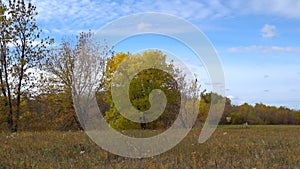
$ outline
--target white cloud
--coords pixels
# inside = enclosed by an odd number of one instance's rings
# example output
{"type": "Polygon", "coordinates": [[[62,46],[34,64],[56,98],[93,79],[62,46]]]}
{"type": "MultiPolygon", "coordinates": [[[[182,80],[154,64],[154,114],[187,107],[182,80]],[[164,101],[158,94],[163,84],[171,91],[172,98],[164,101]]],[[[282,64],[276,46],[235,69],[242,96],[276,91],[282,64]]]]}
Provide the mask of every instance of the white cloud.
{"type": "Polygon", "coordinates": [[[144,23],[146,22],[142,22],[137,25],[137,29],[140,31],[147,31],[151,29],[152,25],[153,24],[144,23]]]}
{"type": "MultiPolygon", "coordinates": [[[[67,0],[63,1],[59,0],[36,0],[37,9],[39,13],[38,21],[51,32],[54,29],[60,29],[63,33],[67,29],[82,29],[86,28],[93,29],[98,29],[113,20],[131,14],[145,12],[158,12],[173,15],[190,20],[196,20],[206,18],[212,18],[221,17],[227,15],[229,11],[219,0],[207,1],[203,1],[191,0],[187,2],[183,0],[171,1],[162,1],[158,0],[150,1],[145,0],[137,1],[133,1],[129,0],[125,1],[113,1],[73,0],[67,0]]],[[[69,32],[77,32],[75,31],[66,31],[69,32]]],[[[146,25],[139,25],[145,27],[146,25]]]]}
{"type": "Polygon", "coordinates": [[[105,1],[83,0],[67,0],[63,1],[59,0],[33,0],[34,3],[37,4],[39,12],[41,15],[40,19],[44,20],[59,19],[69,19],[69,17],[76,18],[80,18],[89,19],[86,21],[90,21],[94,18],[102,18],[103,22],[133,13],[142,12],[160,12],[175,15],[187,19],[196,19],[229,16],[233,14],[253,13],[276,15],[291,18],[300,18],[300,1],[294,0],[247,0],[249,1],[233,0],[224,1],[218,0],[212,0],[208,1],[204,0],[189,0],[188,2],[184,0],[168,1],[155,0],[151,1],[144,0],[136,1],[131,0],[121,1],[105,1]],[[63,15],[63,18],[59,17],[63,15]]]}
{"type": "MultiPolygon", "coordinates": [[[[159,12],[177,16],[190,21],[198,21],[202,19],[208,19],[224,17],[230,17],[235,15],[254,14],[263,14],[281,16],[291,18],[300,18],[300,1],[286,0],[275,0],[271,1],[267,0],[251,0],[247,1],[233,0],[224,1],[218,0],[212,0],[208,1],[204,0],[189,0],[188,2],[184,0],[168,1],[155,0],[151,1],[144,0],[138,1],[129,0],[123,1],[106,1],[84,0],[67,0],[63,1],[59,0],[36,0],[33,2],[37,5],[37,9],[39,13],[38,21],[51,32],[53,29],[57,29],[61,30],[61,34],[77,33],[77,30],[90,29],[94,30],[100,28],[114,19],[131,14],[145,12],[159,12]]],[[[271,37],[272,33],[264,35],[271,37]]]]}
{"type": "Polygon", "coordinates": [[[300,52],[300,47],[289,47],[273,46],[260,46],[255,45],[251,46],[246,46],[232,47],[228,49],[230,53],[231,52],[246,52],[250,51],[257,52],[267,53],[272,52],[300,52]]]}
{"type": "Polygon", "coordinates": [[[279,0],[275,0],[271,1],[267,0],[255,0],[254,2],[253,0],[253,5],[254,9],[260,12],[264,12],[265,11],[266,13],[278,15],[290,18],[300,18],[300,12],[299,14],[300,5],[300,1],[296,0],[283,0],[285,1],[279,0]]]}
{"type": "Polygon", "coordinates": [[[159,15],[155,15],[155,14],[150,17],[147,17],[147,15],[142,15],[137,17],[133,16],[122,20],[119,20],[119,22],[114,22],[110,23],[109,27],[106,27],[97,32],[97,35],[101,37],[106,37],[106,39],[110,39],[118,37],[122,37],[126,35],[132,35],[136,34],[140,32],[158,32],[162,34],[177,34],[190,33],[195,31],[194,27],[191,26],[186,24],[181,23],[185,23],[180,20],[177,21],[179,22],[174,22],[171,18],[173,17],[171,16],[162,17],[159,15]]]}
{"type": "Polygon", "coordinates": [[[235,100],[235,103],[238,99],[239,101],[239,98],[232,95],[225,96],[231,100],[231,101],[235,100]]]}
{"type": "Polygon", "coordinates": [[[276,26],[272,25],[265,24],[263,28],[261,29],[262,37],[265,38],[271,38],[275,36],[276,34],[275,30],[276,32],[276,26]]]}
{"type": "Polygon", "coordinates": [[[49,34],[51,32],[47,29],[42,29],[44,33],[49,34]]]}
{"type": "MultiPolygon", "coordinates": [[[[22,44],[20,40],[19,40],[14,43],[11,42],[7,44],[8,47],[13,48],[17,46],[21,46],[21,44],[22,44]]],[[[36,40],[31,43],[31,44],[33,47],[38,45],[42,43],[41,42],[40,40],[36,40]]],[[[46,46],[49,46],[47,43],[46,46]]]]}
{"type": "Polygon", "coordinates": [[[264,14],[268,15],[279,16],[289,18],[293,18],[300,19],[300,1],[296,0],[250,0],[246,1],[238,0],[233,0],[229,1],[229,3],[230,9],[234,10],[238,13],[251,14],[264,14]]]}
{"type": "Polygon", "coordinates": [[[231,100],[235,99],[237,97],[231,96],[233,95],[228,95],[227,98],[229,98],[231,100]]]}

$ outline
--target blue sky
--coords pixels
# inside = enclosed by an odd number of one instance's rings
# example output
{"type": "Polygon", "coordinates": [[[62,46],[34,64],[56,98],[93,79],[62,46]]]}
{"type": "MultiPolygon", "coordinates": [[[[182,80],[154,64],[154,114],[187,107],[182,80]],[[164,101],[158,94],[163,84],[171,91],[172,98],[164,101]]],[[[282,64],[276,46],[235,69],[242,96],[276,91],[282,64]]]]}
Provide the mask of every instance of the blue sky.
{"type": "MultiPolygon", "coordinates": [[[[300,1],[296,0],[251,0],[247,1],[239,0],[209,0],[187,1],[183,0],[169,1],[162,1],[158,0],[150,1],[145,0],[137,1],[129,0],[125,1],[71,0],[32,0],[36,4],[39,12],[38,21],[39,26],[44,30],[44,34],[54,37],[58,41],[63,37],[70,37],[76,35],[80,32],[89,30],[96,31],[105,25],[123,16],[143,12],[159,12],[173,15],[186,20],[200,29],[207,37],[215,47],[219,55],[224,70],[226,86],[226,95],[231,98],[234,104],[239,104],[247,102],[252,104],[262,102],[269,105],[284,106],[291,108],[300,109],[300,15],[300,1]]],[[[191,67],[198,67],[191,62],[191,67]]]]}

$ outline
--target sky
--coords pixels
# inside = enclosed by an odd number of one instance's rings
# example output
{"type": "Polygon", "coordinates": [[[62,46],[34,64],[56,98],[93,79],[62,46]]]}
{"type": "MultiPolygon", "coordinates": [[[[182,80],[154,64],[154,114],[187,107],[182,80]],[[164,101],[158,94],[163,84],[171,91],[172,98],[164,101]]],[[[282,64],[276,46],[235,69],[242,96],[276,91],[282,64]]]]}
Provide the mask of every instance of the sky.
{"type": "MultiPolygon", "coordinates": [[[[300,11],[300,1],[296,0],[250,0],[246,1],[242,0],[188,0],[163,1],[159,0],[141,0],[137,1],[131,0],[120,1],[108,0],[101,1],[97,0],[31,0],[37,7],[39,13],[38,18],[38,24],[43,31],[44,35],[53,37],[58,41],[62,38],[68,38],[79,34],[80,32],[89,30],[96,31],[111,22],[122,17],[133,14],[147,12],[158,12],[171,15],[176,16],[189,22],[202,31],[217,51],[223,68],[225,78],[226,90],[226,96],[230,98],[233,104],[241,104],[245,102],[252,104],[259,103],[263,103],[268,105],[283,106],[294,109],[300,109],[300,11]]],[[[200,71],[201,64],[187,61],[188,65],[200,71]]],[[[155,42],[168,49],[168,44],[171,46],[172,42],[167,43],[155,42]]],[[[127,50],[123,43],[123,48],[119,46],[119,50],[127,50]]],[[[147,23],[141,23],[144,28],[148,26],[147,23]]],[[[127,48],[130,51],[135,50],[132,46],[127,48]]],[[[203,82],[207,84],[210,82],[203,82]]]]}

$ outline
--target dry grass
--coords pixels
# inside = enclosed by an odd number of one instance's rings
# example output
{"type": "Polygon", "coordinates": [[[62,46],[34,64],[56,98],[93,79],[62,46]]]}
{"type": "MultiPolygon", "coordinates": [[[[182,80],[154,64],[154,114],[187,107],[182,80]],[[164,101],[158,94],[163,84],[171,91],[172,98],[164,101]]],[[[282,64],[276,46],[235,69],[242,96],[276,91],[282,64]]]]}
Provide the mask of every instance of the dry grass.
{"type": "Polygon", "coordinates": [[[197,141],[200,131],[199,129],[195,129],[176,147],[165,153],[152,158],[140,159],[132,159],[121,157],[108,153],[97,146],[82,132],[22,132],[12,136],[7,133],[0,133],[0,168],[98,168],[145,168],[149,169],[154,168],[245,168],[296,168],[300,166],[300,126],[251,126],[247,129],[240,126],[221,126],[207,142],[203,144],[198,144],[197,141]],[[84,153],[80,154],[81,149],[80,144],[84,145],[85,149],[84,153]]]}

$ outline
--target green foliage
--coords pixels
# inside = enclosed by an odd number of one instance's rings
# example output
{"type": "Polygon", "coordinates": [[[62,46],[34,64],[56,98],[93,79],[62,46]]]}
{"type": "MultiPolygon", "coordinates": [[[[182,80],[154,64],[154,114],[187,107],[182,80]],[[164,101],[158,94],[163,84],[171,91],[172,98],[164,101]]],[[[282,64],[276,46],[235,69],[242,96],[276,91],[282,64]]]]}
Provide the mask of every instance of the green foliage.
{"type": "MultiPolygon", "coordinates": [[[[150,108],[149,95],[153,89],[158,89],[162,90],[165,94],[168,100],[166,108],[158,120],[147,124],[148,128],[152,128],[163,123],[164,127],[168,127],[176,117],[179,110],[180,99],[180,95],[179,88],[175,79],[169,74],[161,70],[151,68],[151,69],[144,70],[135,75],[130,83],[129,94],[130,100],[135,109],[142,111],[146,111],[150,108]]],[[[165,68],[172,72],[176,75],[175,69],[172,64],[166,62],[166,56],[160,51],[156,51],[150,50],[144,52],[141,54],[132,55],[128,53],[119,53],[114,56],[108,60],[107,64],[106,73],[107,77],[106,81],[107,91],[107,100],[111,105],[111,109],[106,113],[105,118],[113,128],[120,129],[138,128],[141,126],[139,124],[132,122],[125,118],[120,115],[117,111],[111,98],[110,92],[111,80],[113,74],[118,76],[114,78],[127,78],[127,75],[125,74],[118,75],[114,74],[116,69],[121,62],[126,59],[130,60],[131,66],[124,68],[130,74],[144,65],[148,61],[155,62],[155,64],[165,68]]],[[[126,71],[118,69],[121,73],[126,71]]]]}
{"type": "Polygon", "coordinates": [[[121,115],[120,114],[116,109],[115,107],[114,107],[110,109],[109,112],[106,113],[105,119],[109,120],[109,124],[112,128],[120,130],[130,129],[134,129],[140,128],[140,124],[139,123],[135,123],[129,120],[121,115]]]}

